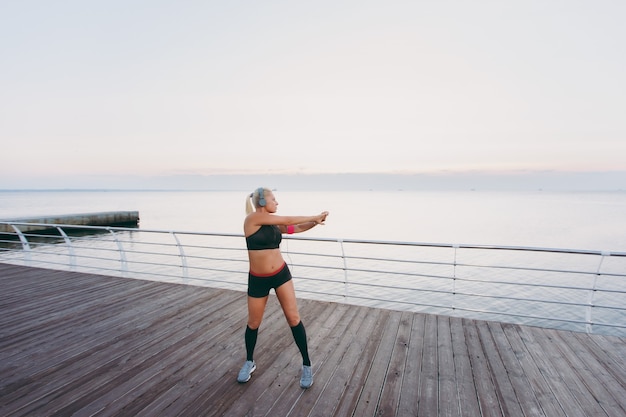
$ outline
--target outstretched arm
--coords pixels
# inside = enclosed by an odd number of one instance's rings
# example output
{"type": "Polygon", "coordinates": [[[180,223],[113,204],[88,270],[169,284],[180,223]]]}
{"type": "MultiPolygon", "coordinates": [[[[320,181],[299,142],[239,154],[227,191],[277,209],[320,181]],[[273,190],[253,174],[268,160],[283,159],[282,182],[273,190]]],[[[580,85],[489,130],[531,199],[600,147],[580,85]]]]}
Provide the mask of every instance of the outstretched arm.
{"type": "Polygon", "coordinates": [[[315,221],[293,224],[289,225],[280,227],[282,233],[286,233],[290,234],[303,232],[309,230],[314,227],[318,224],[322,224],[323,225],[329,212],[325,212],[321,213],[321,217],[315,221]]]}
{"type": "Polygon", "coordinates": [[[325,211],[317,215],[311,216],[281,216],[267,213],[257,212],[250,214],[246,219],[244,223],[244,229],[250,227],[257,227],[263,225],[276,225],[280,229],[281,233],[289,233],[289,232],[293,226],[293,230],[292,233],[301,232],[308,230],[318,224],[323,224],[329,212],[325,211]]]}
{"type": "Polygon", "coordinates": [[[318,224],[315,222],[306,222],[305,223],[295,224],[297,225],[282,226],[286,229],[283,233],[293,234],[291,233],[300,233],[311,229],[312,228],[318,224]]]}

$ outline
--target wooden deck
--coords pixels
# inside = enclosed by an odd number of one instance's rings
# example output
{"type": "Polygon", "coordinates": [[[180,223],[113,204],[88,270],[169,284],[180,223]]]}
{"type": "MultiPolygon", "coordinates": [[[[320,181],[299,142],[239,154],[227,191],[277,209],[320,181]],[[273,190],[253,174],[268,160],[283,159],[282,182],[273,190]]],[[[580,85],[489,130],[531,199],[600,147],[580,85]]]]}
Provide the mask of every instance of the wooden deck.
{"type": "Polygon", "coordinates": [[[243,337],[246,320],[245,294],[240,292],[0,264],[0,416],[19,416],[285,416],[565,416],[626,416],[626,339],[488,322],[353,306],[301,299],[299,305],[307,331],[315,375],[315,385],[306,391],[298,386],[301,359],[275,297],[271,299],[259,335],[255,359],[259,367],[248,384],[237,384],[236,375],[245,358],[243,337]]]}

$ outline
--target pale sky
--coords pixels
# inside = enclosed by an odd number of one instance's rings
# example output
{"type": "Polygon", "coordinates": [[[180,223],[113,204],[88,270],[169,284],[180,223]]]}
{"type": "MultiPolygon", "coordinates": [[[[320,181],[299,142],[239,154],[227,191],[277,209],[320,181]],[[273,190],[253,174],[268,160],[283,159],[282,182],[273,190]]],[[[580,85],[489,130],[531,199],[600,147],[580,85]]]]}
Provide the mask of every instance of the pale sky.
{"type": "Polygon", "coordinates": [[[388,0],[384,1],[117,1],[20,1],[0,0],[0,131],[3,153],[0,174],[3,180],[61,175],[149,175],[254,173],[411,172],[486,170],[626,171],[626,1],[563,0],[481,1],[388,0]]]}

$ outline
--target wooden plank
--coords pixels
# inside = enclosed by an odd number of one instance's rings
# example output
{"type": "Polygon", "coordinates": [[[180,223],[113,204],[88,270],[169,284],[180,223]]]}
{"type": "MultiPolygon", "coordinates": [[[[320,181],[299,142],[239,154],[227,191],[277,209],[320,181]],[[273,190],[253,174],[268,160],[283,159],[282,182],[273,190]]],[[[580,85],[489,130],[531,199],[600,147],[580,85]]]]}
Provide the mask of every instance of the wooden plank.
{"type": "Polygon", "coordinates": [[[550,376],[550,382],[554,392],[559,394],[560,403],[568,416],[573,415],[579,410],[580,414],[584,416],[602,416],[606,415],[577,373],[572,370],[569,364],[558,347],[560,341],[553,336],[547,329],[529,328],[521,328],[523,333],[532,337],[539,345],[537,356],[534,356],[534,360],[539,364],[543,374],[550,376]],[[565,389],[570,393],[563,392],[565,389]]]}
{"type": "Polygon", "coordinates": [[[398,331],[401,319],[401,312],[392,312],[385,328],[380,338],[376,352],[354,411],[354,416],[374,416],[379,404],[380,396],[384,386],[393,350],[394,342],[397,336],[398,331]]]}
{"type": "Polygon", "coordinates": [[[438,378],[437,325],[437,316],[426,316],[425,321],[423,351],[421,370],[418,393],[418,415],[433,416],[438,415],[438,378]]]}
{"type": "MultiPolygon", "coordinates": [[[[348,323],[344,333],[341,338],[341,342],[329,357],[325,364],[330,370],[330,374],[326,380],[324,385],[317,396],[314,406],[309,410],[301,410],[300,405],[295,408],[296,415],[307,415],[303,412],[311,413],[315,410],[315,415],[326,416],[334,415],[342,401],[347,397],[346,392],[352,381],[356,369],[362,367],[366,360],[365,349],[368,341],[374,332],[381,315],[379,311],[373,311],[365,307],[352,307],[356,312],[355,319],[348,323]]],[[[319,386],[317,374],[315,386],[319,386]]]]}
{"type": "Polygon", "coordinates": [[[490,368],[488,362],[487,354],[483,349],[479,336],[477,326],[478,322],[466,319],[463,319],[465,334],[465,338],[467,345],[477,393],[481,413],[481,417],[503,416],[503,415],[490,368]]]}
{"type": "Polygon", "coordinates": [[[374,363],[376,353],[379,347],[383,332],[387,327],[392,316],[392,312],[388,310],[380,310],[378,313],[378,318],[372,331],[365,339],[359,338],[355,347],[358,351],[362,352],[358,365],[354,367],[340,402],[335,410],[334,416],[341,417],[355,415],[354,411],[361,400],[361,394],[374,363]]]}
{"type": "MultiPolygon", "coordinates": [[[[535,342],[531,339],[524,339],[519,332],[519,326],[511,324],[502,324],[503,330],[511,345],[512,351],[520,365],[521,371],[528,380],[529,387],[528,388],[536,397],[539,408],[533,415],[544,415],[558,417],[573,416],[574,409],[571,414],[566,414],[558,401],[557,397],[533,356],[543,358],[543,353],[535,342]]],[[[568,395],[570,391],[561,391],[568,395]]],[[[584,417],[580,415],[577,417],[584,417]]]]}
{"type": "Polygon", "coordinates": [[[564,342],[559,344],[559,348],[573,369],[579,374],[581,379],[587,386],[608,416],[619,415],[626,415],[626,392],[618,380],[617,382],[610,373],[606,371],[601,363],[597,361],[593,354],[576,338],[569,332],[558,331],[550,330],[551,335],[552,334],[564,342]]]}
{"type": "MultiPolygon", "coordinates": [[[[507,375],[514,393],[516,401],[522,411],[524,416],[541,416],[543,412],[540,406],[526,374],[519,361],[514,348],[511,342],[505,334],[501,323],[493,322],[489,322],[488,326],[500,358],[503,370],[507,375]]],[[[517,353],[520,353],[519,349],[522,345],[517,345],[517,353]]]]}
{"type": "Polygon", "coordinates": [[[408,351],[414,313],[404,312],[401,315],[399,327],[393,347],[393,350],[388,369],[387,374],[379,402],[376,412],[377,415],[396,415],[397,409],[399,405],[399,401],[403,379],[407,365],[408,351]]]}
{"type": "Polygon", "coordinates": [[[458,394],[458,400],[453,398],[449,399],[453,402],[460,408],[461,416],[480,416],[480,410],[476,388],[474,382],[472,368],[464,332],[462,319],[458,318],[450,318],[450,323],[451,339],[454,362],[455,377],[458,394]]]}
{"type": "Polygon", "coordinates": [[[449,317],[438,317],[438,327],[437,333],[438,345],[437,349],[438,355],[438,362],[439,384],[438,405],[439,415],[453,417],[460,416],[460,404],[456,381],[455,365],[453,353],[452,339],[450,321],[449,317]]]}
{"type": "Polygon", "coordinates": [[[415,416],[418,412],[418,394],[421,371],[423,351],[423,345],[425,326],[425,315],[415,315],[412,324],[407,355],[407,364],[400,393],[397,415],[402,416],[415,416]]]}
{"type": "MultiPolygon", "coordinates": [[[[507,371],[504,365],[492,336],[490,329],[487,322],[479,321],[476,324],[487,360],[491,375],[501,407],[505,416],[516,417],[523,417],[523,412],[521,408],[507,371]]],[[[510,349],[510,346],[501,346],[501,349],[510,349]]]]}
{"type": "MultiPolygon", "coordinates": [[[[608,342],[609,336],[596,335],[592,336],[581,333],[574,333],[570,336],[576,337],[580,343],[584,344],[588,350],[601,365],[603,369],[610,373],[616,382],[621,386],[620,390],[626,389],[626,351],[621,351],[615,348],[621,345],[614,342],[608,342]]],[[[622,390],[620,397],[626,398],[622,390]]]]}

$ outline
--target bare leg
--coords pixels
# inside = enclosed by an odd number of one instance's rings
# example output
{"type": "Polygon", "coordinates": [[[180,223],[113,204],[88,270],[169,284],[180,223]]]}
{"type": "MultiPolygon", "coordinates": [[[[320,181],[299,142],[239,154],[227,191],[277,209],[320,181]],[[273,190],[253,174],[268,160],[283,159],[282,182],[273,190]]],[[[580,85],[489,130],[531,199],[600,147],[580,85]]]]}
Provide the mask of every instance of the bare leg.
{"type": "Polygon", "coordinates": [[[301,321],[297,306],[293,281],[290,280],[276,289],[276,293],[288,323],[291,329],[295,342],[301,353],[303,360],[303,364],[310,367],[311,364],[309,359],[306,332],[304,326],[301,321]]]}
{"type": "Polygon", "coordinates": [[[275,291],[287,321],[290,327],[294,327],[300,323],[300,317],[297,304],[294,285],[292,279],[275,289],[275,291]]]}
{"type": "Polygon", "coordinates": [[[268,296],[261,298],[257,298],[248,296],[247,302],[248,308],[248,321],[247,323],[248,327],[254,330],[259,328],[262,321],[265,308],[268,300],[268,296]]]}
{"type": "Polygon", "coordinates": [[[258,329],[261,323],[268,298],[268,296],[261,298],[248,297],[248,323],[245,334],[246,357],[247,361],[253,361],[253,357],[257,339],[258,329]]]}

